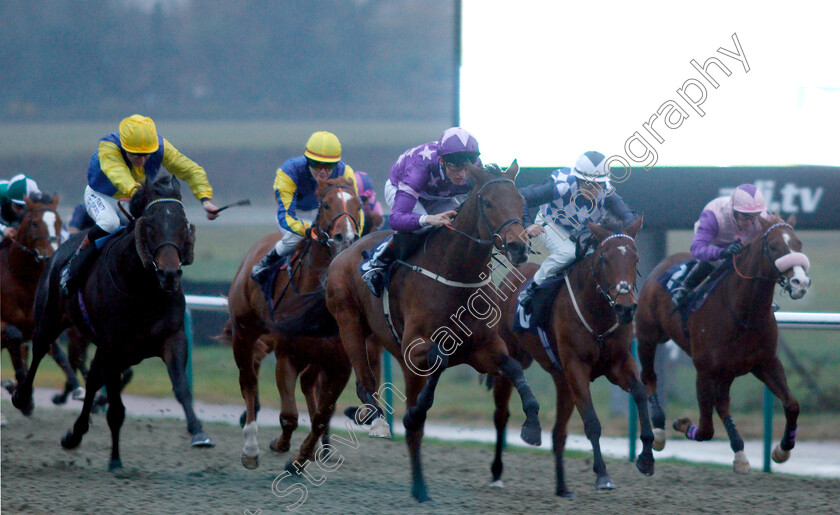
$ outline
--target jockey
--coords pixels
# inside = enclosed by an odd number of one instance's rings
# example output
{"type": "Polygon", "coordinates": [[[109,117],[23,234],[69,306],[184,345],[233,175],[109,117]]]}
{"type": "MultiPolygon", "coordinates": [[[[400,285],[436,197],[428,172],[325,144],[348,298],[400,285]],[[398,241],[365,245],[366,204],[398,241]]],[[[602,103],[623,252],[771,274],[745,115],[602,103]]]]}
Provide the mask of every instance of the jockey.
{"type": "Polygon", "coordinates": [[[178,151],[169,141],[158,135],[153,119],[135,114],[120,121],[118,130],[100,139],[97,151],[93,153],[87,173],[88,183],[84,195],[85,208],[95,223],[60,274],[60,283],[63,293],[69,294],[88,265],[98,253],[96,240],[113,233],[129,221],[118,207],[119,200],[132,197],[146,179],[154,180],[161,166],[165,167],[171,174],[187,182],[195,197],[200,200],[209,220],[215,220],[217,207],[211,201],[213,192],[204,169],[178,151]]]}
{"type": "Polygon", "coordinates": [[[341,160],[341,145],[339,139],[330,132],[320,131],[312,134],[306,143],[304,155],[288,159],[277,169],[274,184],[274,192],[278,203],[277,218],[278,228],[282,236],[273,249],[252,268],[251,276],[257,283],[261,283],[267,272],[283,259],[292,254],[297,243],[302,240],[318,213],[319,201],[316,193],[318,186],[317,179],[325,180],[343,177],[350,180],[356,190],[356,179],[352,168],[341,160]]]}
{"type": "Polygon", "coordinates": [[[742,184],[735,189],[731,195],[716,198],[706,205],[694,227],[695,234],[691,243],[690,252],[697,261],[697,265],[692,268],[673,292],[673,301],[678,307],[689,291],[693,290],[719,263],[740,253],[743,249],[743,243],[760,234],[762,229],[758,217],[770,218],[766,211],[765,200],[761,191],[752,184],[742,184]]]}
{"type": "Polygon", "coordinates": [[[539,206],[539,212],[536,216],[536,223],[526,230],[530,237],[544,233],[544,243],[550,254],[540,266],[520,302],[526,313],[530,311],[534,293],[539,285],[574,261],[578,242],[582,242],[591,236],[587,222],[599,223],[608,213],[619,219],[626,226],[637,218],[610,184],[605,155],[595,151],[587,151],[578,158],[574,167],[555,170],[549,178],[539,184],[525,187],[520,190],[525,198],[523,220],[532,221],[529,208],[539,206]]]}
{"type": "Polygon", "coordinates": [[[40,196],[41,193],[36,182],[29,177],[23,174],[19,174],[8,180],[0,180],[0,231],[2,231],[2,235],[0,235],[0,243],[7,238],[13,238],[24,215],[26,208],[25,197],[30,198],[34,196],[40,196]]]}
{"type": "Polygon", "coordinates": [[[384,284],[384,270],[397,258],[408,257],[414,248],[413,244],[423,239],[406,237],[408,233],[424,232],[425,228],[448,225],[454,217],[459,203],[455,196],[469,193],[473,186],[466,171],[469,164],[481,166],[479,147],[476,138],[460,127],[453,127],[446,130],[439,140],[420,145],[404,152],[392,167],[384,188],[386,202],[391,209],[390,226],[398,235],[384,239],[372,252],[371,257],[361,265],[362,278],[372,293],[377,297],[381,295],[384,284]]]}
{"type": "MultiPolygon", "coordinates": [[[[383,217],[383,210],[381,205],[376,198],[376,194],[374,190],[373,184],[369,176],[366,172],[359,171],[355,171],[355,177],[366,220],[370,220],[370,214],[374,213],[383,217]]],[[[371,227],[370,232],[379,229],[379,227],[371,227]]]]}

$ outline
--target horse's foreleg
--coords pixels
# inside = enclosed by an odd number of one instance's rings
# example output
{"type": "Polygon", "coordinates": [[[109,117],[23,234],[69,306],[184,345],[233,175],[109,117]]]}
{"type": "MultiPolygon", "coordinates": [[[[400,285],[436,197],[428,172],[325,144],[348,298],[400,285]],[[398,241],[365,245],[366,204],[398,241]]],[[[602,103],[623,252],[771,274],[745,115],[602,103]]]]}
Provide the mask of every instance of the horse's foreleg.
{"type": "Polygon", "coordinates": [[[239,371],[239,381],[241,393],[245,403],[246,413],[243,431],[245,438],[241,458],[241,462],[245,468],[252,469],[259,467],[259,449],[257,437],[258,431],[255,406],[257,387],[257,378],[254,360],[254,346],[259,334],[254,334],[254,331],[247,332],[234,321],[231,341],[235,361],[239,371]]]}
{"type": "Polygon", "coordinates": [[[776,463],[783,463],[789,458],[790,452],[795,445],[798,418],[800,407],[787,385],[785,372],[780,361],[774,356],[767,368],[758,368],[752,373],[759,378],[782,403],[785,411],[786,423],[784,433],[780,442],[774,449],[771,456],[776,463]]]}
{"type": "Polygon", "coordinates": [[[125,409],[121,399],[121,391],[120,387],[121,379],[121,370],[117,368],[106,366],[107,370],[104,371],[105,379],[105,383],[108,399],[107,421],[111,432],[112,444],[111,458],[109,464],[109,471],[111,472],[122,469],[122,465],[119,450],[119,433],[125,417],[125,409]]]}
{"type": "MultiPolygon", "coordinates": [[[[202,424],[194,413],[192,396],[186,375],[186,365],[189,358],[186,337],[182,331],[168,339],[164,346],[163,358],[166,365],[176,398],[183,408],[186,416],[188,432],[192,435],[191,447],[211,447],[215,445],[211,438],[203,432],[202,424]]],[[[118,381],[115,385],[119,394],[121,385],[118,381]]],[[[109,386],[108,390],[109,400],[111,395],[109,386]]]]}
{"type": "Polygon", "coordinates": [[[493,420],[496,431],[496,440],[494,460],[491,466],[492,480],[489,486],[499,488],[503,488],[503,482],[501,478],[503,471],[503,465],[502,456],[504,447],[506,428],[510,416],[509,403],[513,388],[513,384],[505,377],[500,375],[490,376],[493,381],[493,395],[495,407],[493,420]]]}
{"type": "MultiPolygon", "coordinates": [[[[402,422],[406,429],[406,441],[410,458],[412,478],[412,496],[420,503],[433,503],[428,491],[423,472],[421,449],[424,432],[425,412],[422,412],[422,420],[419,419],[420,414],[416,408],[422,393],[427,387],[433,376],[436,384],[439,372],[428,378],[411,373],[404,366],[408,406],[402,422]]],[[[429,402],[428,394],[424,402],[429,402]]]]}
{"type": "Polygon", "coordinates": [[[555,424],[552,433],[553,450],[555,458],[556,487],[555,494],[560,497],[573,498],[574,494],[567,487],[565,481],[563,456],[567,437],[567,425],[575,406],[573,401],[571,392],[567,381],[565,375],[560,372],[555,371],[552,376],[555,385],[556,395],[556,415],[555,424]]]}
{"type": "MultiPolygon", "coordinates": [[[[321,386],[328,378],[323,369],[318,365],[313,364],[305,368],[300,375],[300,386],[306,402],[308,412],[311,420],[315,418],[321,396],[320,390],[321,386]]],[[[329,445],[329,428],[328,426],[321,439],[321,443],[324,445],[329,445]]]]}
{"type": "Polygon", "coordinates": [[[14,395],[16,389],[25,381],[27,373],[24,342],[23,341],[23,336],[19,329],[15,326],[3,323],[2,336],[4,345],[8,349],[15,375],[15,384],[8,383],[4,385],[7,390],[10,394],[14,395]]]}
{"type": "MultiPolygon", "coordinates": [[[[279,416],[279,420],[281,427],[281,435],[270,442],[269,446],[271,450],[280,453],[287,452],[290,448],[290,442],[293,432],[298,426],[298,411],[295,398],[295,387],[299,371],[288,355],[278,354],[276,358],[275,375],[276,383],[281,403],[281,408],[279,416]]],[[[314,411],[314,406],[310,410],[310,418],[314,411]]],[[[309,396],[306,403],[309,404],[309,396]]],[[[303,381],[301,385],[303,390],[303,381]]]]}
{"type": "MultiPolygon", "coordinates": [[[[677,431],[683,433],[687,439],[698,441],[706,441],[711,439],[714,435],[714,429],[712,416],[714,406],[718,399],[719,386],[714,378],[708,373],[698,371],[696,379],[696,388],[698,405],[700,412],[700,422],[699,426],[692,423],[690,419],[686,417],[675,420],[672,427],[677,431]]],[[[728,395],[728,385],[727,387],[727,397],[728,395]]],[[[732,441],[729,442],[734,445],[732,441]]]]}
{"type": "Polygon", "coordinates": [[[654,436],[653,449],[659,451],[663,450],[666,442],[665,423],[666,418],[657,394],[657,376],[655,370],[655,359],[658,343],[649,340],[638,335],[637,340],[639,359],[641,366],[640,377],[647,394],[650,408],[650,422],[652,423],[654,436]]]}
{"type": "Polygon", "coordinates": [[[642,451],[636,462],[637,470],[646,475],[654,475],[654,460],[652,452],[652,445],[654,438],[649,415],[645,389],[639,377],[635,361],[628,352],[623,360],[616,363],[609,378],[612,382],[631,394],[637,408],[642,446],[642,451]]]}
{"type": "Polygon", "coordinates": [[[596,475],[595,489],[614,489],[616,486],[608,475],[601,451],[600,446],[601,426],[593,405],[589,388],[589,379],[592,373],[589,366],[576,361],[564,364],[564,371],[567,376],[573,399],[583,421],[586,436],[590,441],[593,451],[593,470],[596,475]]]}
{"type": "Polygon", "coordinates": [[[61,441],[61,445],[66,449],[72,449],[77,447],[81,442],[83,435],[89,430],[89,420],[95,397],[99,389],[104,385],[104,380],[102,358],[100,352],[97,350],[91,363],[86,383],[86,390],[81,412],[74,424],[73,429],[67,432],[61,441]]]}
{"type": "Polygon", "coordinates": [[[522,366],[515,359],[505,353],[497,358],[497,366],[501,371],[510,381],[516,389],[521,399],[522,404],[522,408],[526,416],[521,432],[521,437],[527,444],[537,446],[541,445],[541,429],[539,419],[539,404],[524,376],[522,366]]]}
{"type": "Polygon", "coordinates": [[[56,394],[51,401],[56,405],[65,403],[69,395],[73,392],[74,398],[78,398],[84,395],[74,369],[71,365],[67,355],[56,341],[51,346],[50,354],[54,360],[64,372],[66,380],[64,391],[60,394],[56,394]]]}
{"type": "Polygon", "coordinates": [[[48,334],[41,338],[37,333],[36,328],[36,334],[33,338],[33,355],[32,362],[27,372],[24,359],[23,354],[22,343],[15,345],[20,360],[16,369],[16,376],[18,383],[12,395],[12,404],[21,411],[24,415],[29,416],[34,409],[33,388],[34,381],[40,362],[47,353],[50,347],[50,342],[55,339],[50,340],[48,334]],[[24,376],[19,376],[19,370],[23,370],[24,376]]]}

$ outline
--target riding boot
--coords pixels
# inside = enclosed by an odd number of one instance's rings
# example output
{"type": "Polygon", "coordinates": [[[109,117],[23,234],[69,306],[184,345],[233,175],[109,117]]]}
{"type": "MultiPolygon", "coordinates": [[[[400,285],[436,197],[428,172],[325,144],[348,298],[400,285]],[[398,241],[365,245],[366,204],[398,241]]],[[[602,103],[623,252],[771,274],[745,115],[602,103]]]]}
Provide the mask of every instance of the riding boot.
{"type": "Polygon", "coordinates": [[[361,265],[360,270],[362,274],[362,278],[368,288],[374,296],[380,297],[385,285],[385,271],[387,267],[391,265],[397,256],[393,245],[394,237],[385,239],[373,250],[369,258],[361,265]]]}
{"type": "Polygon", "coordinates": [[[85,237],[76,251],[65,266],[60,273],[59,283],[61,290],[64,295],[69,297],[80,285],[82,280],[86,275],[90,265],[98,254],[99,250],[94,242],[97,234],[95,226],[85,237]]]}
{"type": "Polygon", "coordinates": [[[259,284],[262,284],[263,280],[268,273],[277,263],[281,261],[283,257],[277,251],[275,247],[256,264],[252,268],[250,277],[259,284]]]}
{"type": "Polygon", "coordinates": [[[532,310],[533,299],[536,291],[539,285],[536,282],[532,281],[529,285],[527,289],[521,294],[520,304],[526,314],[530,314],[532,310]]]}
{"type": "Polygon", "coordinates": [[[710,263],[703,261],[699,261],[687,274],[680,283],[674,290],[672,295],[672,299],[675,306],[679,307],[690,292],[702,282],[715,267],[710,263]]]}

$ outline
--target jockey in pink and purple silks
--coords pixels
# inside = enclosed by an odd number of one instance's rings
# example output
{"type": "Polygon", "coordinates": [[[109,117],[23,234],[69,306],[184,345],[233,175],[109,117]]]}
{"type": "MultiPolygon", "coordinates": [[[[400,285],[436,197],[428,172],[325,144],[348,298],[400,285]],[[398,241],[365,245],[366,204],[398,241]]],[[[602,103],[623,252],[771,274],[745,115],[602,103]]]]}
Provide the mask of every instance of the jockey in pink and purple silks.
{"type": "Polygon", "coordinates": [[[456,196],[468,194],[473,186],[466,171],[469,164],[481,166],[479,146],[475,137],[461,127],[453,127],[446,130],[438,141],[429,142],[410,149],[403,153],[393,166],[384,189],[386,202],[391,209],[389,224],[398,233],[384,240],[372,250],[370,259],[362,263],[361,272],[364,281],[375,296],[380,296],[384,285],[384,270],[397,258],[404,259],[411,255],[417,244],[423,241],[423,237],[411,237],[412,233],[425,233],[426,228],[447,225],[454,218],[459,202],[456,196]]]}
{"type": "Polygon", "coordinates": [[[722,261],[740,253],[743,249],[743,242],[748,241],[761,233],[762,228],[758,218],[762,217],[768,220],[764,197],[760,190],[751,184],[742,184],[736,188],[730,196],[725,196],[714,199],[706,205],[694,227],[695,234],[689,251],[698,262],[696,266],[690,270],[679,286],[673,291],[673,302],[679,306],[688,293],[694,289],[722,261]]]}

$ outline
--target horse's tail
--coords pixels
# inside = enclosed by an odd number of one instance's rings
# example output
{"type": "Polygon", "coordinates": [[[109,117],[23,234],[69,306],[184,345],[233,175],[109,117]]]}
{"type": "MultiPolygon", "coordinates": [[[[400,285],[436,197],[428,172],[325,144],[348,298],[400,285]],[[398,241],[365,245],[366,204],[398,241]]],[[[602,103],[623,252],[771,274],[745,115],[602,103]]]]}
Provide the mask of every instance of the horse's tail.
{"type": "Polygon", "coordinates": [[[219,334],[211,337],[212,340],[222,343],[229,346],[232,346],[233,333],[232,332],[232,321],[229,317],[225,322],[222,332],[219,334]]]}
{"type": "Polygon", "coordinates": [[[325,290],[322,288],[300,296],[284,305],[283,314],[274,325],[277,330],[288,335],[311,337],[333,337],[339,334],[337,322],[327,308],[325,298],[325,290]]]}

